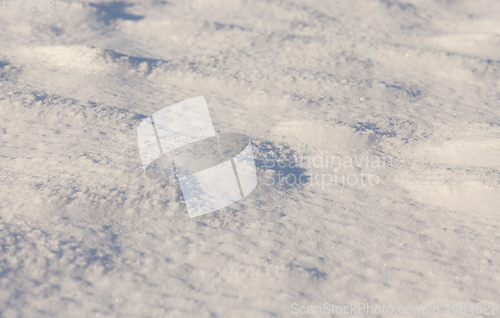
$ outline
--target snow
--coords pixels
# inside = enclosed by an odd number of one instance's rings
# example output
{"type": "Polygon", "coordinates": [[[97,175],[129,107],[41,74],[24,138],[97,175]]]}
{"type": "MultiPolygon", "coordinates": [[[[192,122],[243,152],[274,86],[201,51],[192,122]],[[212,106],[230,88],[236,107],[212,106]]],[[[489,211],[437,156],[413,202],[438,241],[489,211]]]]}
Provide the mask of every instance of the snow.
{"type": "Polygon", "coordinates": [[[97,2],[56,0],[54,12],[1,11],[0,18],[0,317],[289,317],[292,303],[308,305],[365,303],[397,306],[428,306],[440,304],[443,317],[446,304],[498,303],[500,296],[500,232],[499,228],[500,184],[500,2],[492,0],[464,1],[416,1],[224,0],[97,2]],[[242,200],[216,212],[190,219],[178,183],[144,175],[138,148],[137,127],[147,117],[167,106],[205,94],[216,133],[243,133],[251,138],[258,174],[258,187],[242,200]],[[386,166],[291,164],[299,158],[393,158],[386,166]],[[378,175],[378,184],[324,184],[322,178],[362,174],[378,175]],[[303,183],[294,182],[304,173],[303,183]]]}

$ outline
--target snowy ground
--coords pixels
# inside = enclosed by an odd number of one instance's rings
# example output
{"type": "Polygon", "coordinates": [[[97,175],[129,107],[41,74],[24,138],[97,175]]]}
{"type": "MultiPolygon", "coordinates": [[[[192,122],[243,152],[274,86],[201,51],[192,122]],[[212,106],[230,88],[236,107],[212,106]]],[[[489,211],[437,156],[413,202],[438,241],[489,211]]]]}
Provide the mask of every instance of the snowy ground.
{"type": "Polygon", "coordinates": [[[500,303],[500,2],[493,0],[336,1],[304,0],[225,0],[98,2],[56,0],[54,12],[0,11],[0,317],[293,317],[290,304],[307,305],[364,303],[397,306],[428,306],[440,304],[443,318],[446,304],[500,303]],[[142,171],[136,136],[137,124],[159,109],[199,95],[206,97],[216,131],[243,133],[252,139],[260,183],[251,195],[221,211],[190,219],[178,185],[145,177],[142,171]],[[324,164],[291,168],[292,155],[312,158],[326,155],[344,158],[393,158],[385,167],[342,167],[336,174],[377,174],[378,185],[321,185],[321,176],[334,176],[334,169],[324,164]],[[273,172],[293,176],[308,175],[304,184],[268,184],[273,172]],[[266,157],[280,158],[287,168],[270,167],[266,157]]]}

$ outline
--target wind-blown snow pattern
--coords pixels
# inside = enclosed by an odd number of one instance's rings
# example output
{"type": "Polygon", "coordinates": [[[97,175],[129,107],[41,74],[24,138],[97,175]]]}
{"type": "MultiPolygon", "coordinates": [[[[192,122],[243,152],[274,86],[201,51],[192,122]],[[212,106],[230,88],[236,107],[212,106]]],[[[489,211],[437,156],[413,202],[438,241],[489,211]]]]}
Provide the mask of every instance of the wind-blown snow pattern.
{"type": "Polygon", "coordinates": [[[441,306],[441,316],[447,316],[445,304],[500,303],[500,1],[391,0],[327,1],[315,0],[224,0],[96,2],[56,0],[54,12],[0,11],[0,317],[296,317],[291,306],[349,305],[363,302],[375,306],[441,306]],[[137,126],[146,118],[165,107],[204,94],[216,133],[240,133],[251,137],[259,184],[249,196],[219,211],[190,219],[178,182],[173,178],[145,177],[137,144],[137,126]],[[335,183],[338,178],[367,174],[375,184],[335,183]],[[336,168],[325,162],[337,157],[336,168]]]}

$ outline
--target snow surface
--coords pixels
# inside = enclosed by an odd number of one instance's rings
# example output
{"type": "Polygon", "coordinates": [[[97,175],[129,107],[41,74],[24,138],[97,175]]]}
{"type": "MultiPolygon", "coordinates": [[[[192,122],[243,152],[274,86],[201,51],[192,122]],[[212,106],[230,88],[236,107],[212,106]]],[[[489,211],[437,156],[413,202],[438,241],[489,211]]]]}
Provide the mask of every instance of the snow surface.
{"type": "Polygon", "coordinates": [[[315,0],[224,0],[97,2],[55,0],[55,12],[0,11],[0,317],[291,317],[291,303],[305,305],[365,303],[396,306],[500,302],[500,2],[493,0],[418,0],[408,1],[386,0],[325,1],[315,0]],[[143,119],[168,105],[205,94],[217,133],[242,133],[251,137],[260,183],[246,199],[216,212],[190,219],[178,184],[144,176],[138,151],[136,128],[143,119]],[[387,167],[342,167],[337,173],[370,172],[380,177],[378,185],[322,185],[315,182],[314,175],[334,174],[331,167],[290,167],[292,156],[324,156],[393,158],[387,167]],[[279,185],[281,173],[297,177],[307,175],[305,184],[279,185]],[[264,159],[281,157],[282,168],[264,159]]]}

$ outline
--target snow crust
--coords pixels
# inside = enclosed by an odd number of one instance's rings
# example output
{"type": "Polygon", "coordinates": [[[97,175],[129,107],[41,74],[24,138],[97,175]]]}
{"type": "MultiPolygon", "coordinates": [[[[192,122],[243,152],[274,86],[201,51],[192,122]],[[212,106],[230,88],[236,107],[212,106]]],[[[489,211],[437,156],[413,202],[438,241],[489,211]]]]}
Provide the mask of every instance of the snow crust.
{"type": "Polygon", "coordinates": [[[500,302],[500,267],[500,2],[493,0],[461,1],[416,1],[224,0],[97,2],[56,0],[54,12],[0,12],[0,317],[290,317],[290,304],[310,305],[364,303],[394,306],[500,302]],[[216,212],[190,219],[179,186],[171,179],[148,179],[142,168],[136,134],[138,123],[165,107],[204,94],[217,133],[240,133],[250,136],[258,174],[258,187],[241,201],[216,212]],[[326,185],[321,178],[362,173],[377,175],[378,184],[326,185]],[[327,157],[341,158],[343,164],[336,169],[324,163],[327,157]],[[348,166],[345,158],[365,159],[371,163],[348,166]],[[387,163],[384,167],[370,165],[374,161],[387,163]]]}

